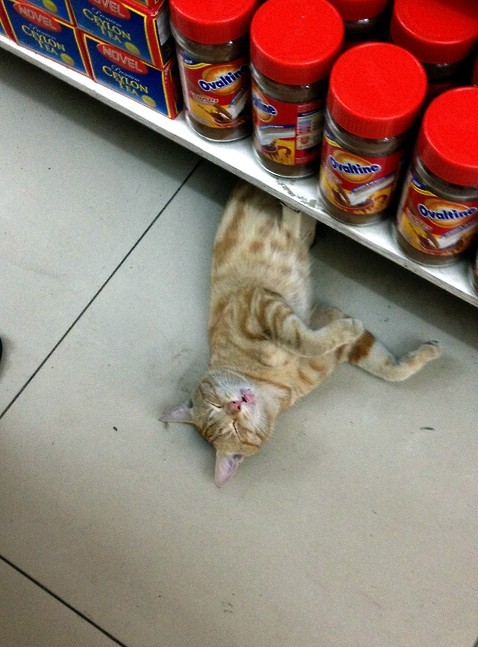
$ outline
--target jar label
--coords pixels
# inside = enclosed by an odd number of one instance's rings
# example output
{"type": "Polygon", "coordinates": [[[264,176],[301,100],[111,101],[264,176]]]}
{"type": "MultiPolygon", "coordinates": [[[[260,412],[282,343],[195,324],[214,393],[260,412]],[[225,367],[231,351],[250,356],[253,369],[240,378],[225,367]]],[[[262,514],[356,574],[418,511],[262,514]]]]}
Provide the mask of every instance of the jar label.
{"type": "Polygon", "coordinates": [[[389,155],[380,157],[360,156],[344,149],[331,137],[330,133],[326,131],[323,144],[319,183],[322,194],[326,197],[329,202],[341,210],[353,215],[369,215],[384,211],[389,205],[394,193],[400,171],[404,151],[399,151],[389,155]]]}
{"type": "Polygon", "coordinates": [[[448,200],[440,197],[427,189],[413,173],[409,170],[397,216],[397,230],[406,241],[414,248],[428,255],[440,257],[449,257],[462,253],[471,243],[474,235],[478,229],[478,200],[462,203],[448,200]]]}
{"type": "Polygon", "coordinates": [[[253,121],[254,129],[254,146],[258,152],[276,163],[290,166],[295,165],[308,164],[318,159],[320,151],[319,147],[322,138],[324,115],[324,98],[302,103],[292,103],[276,100],[263,93],[253,80],[252,86],[253,121]]]}
{"type": "Polygon", "coordinates": [[[198,122],[212,128],[224,129],[239,127],[249,120],[248,112],[250,108],[250,73],[247,59],[243,57],[221,64],[204,63],[190,58],[182,49],[178,47],[178,60],[185,105],[192,118],[198,122]]]}

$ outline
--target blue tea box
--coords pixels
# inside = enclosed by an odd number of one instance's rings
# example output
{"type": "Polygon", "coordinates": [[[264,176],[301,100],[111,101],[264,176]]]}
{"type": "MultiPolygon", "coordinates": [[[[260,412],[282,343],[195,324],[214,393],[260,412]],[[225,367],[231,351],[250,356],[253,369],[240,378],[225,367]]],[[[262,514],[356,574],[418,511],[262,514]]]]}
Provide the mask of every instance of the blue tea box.
{"type": "Polygon", "coordinates": [[[179,76],[176,59],[173,59],[166,67],[159,69],[125,51],[87,33],[83,32],[83,38],[91,69],[94,80],[170,118],[174,119],[179,113],[182,107],[182,97],[180,89],[179,76]]]}
{"type": "Polygon", "coordinates": [[[83,74],[88,75],[88,69],[87,58],[82,45],[80,33],[71,24],[56,18],[52,14],[22,0],[5,0],[4,4],[9,25],[12,30],[15,40],[20,44],[36,52],[52,59],[83,74]]]}
{"type": "Polygon", "coordinates": [[[57,18],[74,25],[74,19],[73,12],[69,3],[69,0],[28,0],[30,4],[34,5],[45,11],[49,12],[57,18]]]}
{"type": "Polygon", "coordinates": [[[3,6],[0,1],[0,35],[2,35],[13,39],[8,22],[7,18],[4,12],[3,6]]]}
{"type": "Polygon", "coordinates": [[[158,68],[164,68],[173,56],[174,50],[169,21],[169,5],[167,1],[163,0],[154,8],[143,6],[133,0],[70,0],[77,26],[83,31],[111,44],[142,60],[158,68]]]}

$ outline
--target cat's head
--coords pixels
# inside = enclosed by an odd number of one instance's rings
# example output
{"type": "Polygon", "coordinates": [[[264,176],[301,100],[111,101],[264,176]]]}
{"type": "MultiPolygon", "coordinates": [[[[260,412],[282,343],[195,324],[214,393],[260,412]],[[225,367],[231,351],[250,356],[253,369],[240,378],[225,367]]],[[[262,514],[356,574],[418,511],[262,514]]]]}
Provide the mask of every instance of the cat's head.
{"type": "Polygon", "coordinates": [[[258,452],[264,441],[271,436],[274,421],[279,409],[279,404],[275,395],[267,386],[260,385],[229,370],[211,370],[206,373],[199,383],[193,395],[192,401],[187,402],[164,414],[161,419],[168,422],[181,422],[193,424],[201,434],[216,450],[215,482],[220,487],[233,476],[243,459],[258,452]]]}

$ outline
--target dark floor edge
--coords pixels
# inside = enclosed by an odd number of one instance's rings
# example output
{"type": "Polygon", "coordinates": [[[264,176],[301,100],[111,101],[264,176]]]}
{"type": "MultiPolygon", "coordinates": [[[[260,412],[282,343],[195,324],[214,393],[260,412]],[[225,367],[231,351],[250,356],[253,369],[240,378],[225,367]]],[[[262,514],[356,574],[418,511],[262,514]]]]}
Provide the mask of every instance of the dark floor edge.
{"type": "Polygon", "coordinates": [[[23,576],[53,598],[96,629],[103,634],[120,647],[128,647],[127,645],[119,640],[114,636],[80,611],[71,605],[63,599],[30,575],[24,571],[5,557],[0,554],[0,560],[13,569],[18,573],[23,576]]]}
{"type": "Polygon", "coordinates": [[[164,205],[161,210],[138,239],[90,300],[73,322],[47,355],[23,386],[0,414],[0,421],[11,407],[21,395],[54,353],[60,345],[94,302],[99,295],[112,279],[134,251],[158,220],[162,214],[169,206],[196,171],[201,164],[203,160],[199,159],[192,169],[186,176],[180,185],[174,192],[164,205]]]}

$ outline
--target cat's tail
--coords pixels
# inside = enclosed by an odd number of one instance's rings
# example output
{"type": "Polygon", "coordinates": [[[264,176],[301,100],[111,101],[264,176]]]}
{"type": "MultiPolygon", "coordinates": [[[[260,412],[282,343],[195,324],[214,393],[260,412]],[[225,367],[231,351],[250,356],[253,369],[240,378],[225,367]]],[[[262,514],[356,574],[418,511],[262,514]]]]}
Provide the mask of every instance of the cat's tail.
{"type": "Polygon", "coordinates": [[[399,358],[394,357],[370,332],[366,331],[352,344],[348,347],[346,359],[349,363],[358,366],[368,372],[384,380],[391,381],[403,381],[415,374],[430,361],[442,355],[439,343],[435,341],[429,341],[422,344],[416,349],[399,358]]]}

